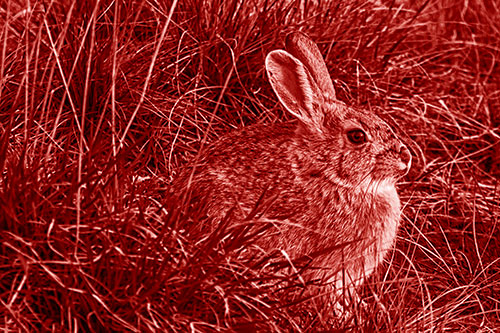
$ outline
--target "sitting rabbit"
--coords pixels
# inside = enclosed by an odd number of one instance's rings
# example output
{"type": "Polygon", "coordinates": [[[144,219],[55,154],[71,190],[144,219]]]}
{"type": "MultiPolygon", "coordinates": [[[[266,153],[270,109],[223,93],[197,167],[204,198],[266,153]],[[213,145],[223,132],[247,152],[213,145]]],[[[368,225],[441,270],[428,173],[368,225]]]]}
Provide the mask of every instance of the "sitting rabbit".
{"type": "Polygon", "coordinates": [[[394,183],[408,172],[411,164],[411,154],[386,123],[373,113],[350,107],[336,99],[333,84],[324,61],[316,44],[302,33],[293,33],[286,37],[286,50],[274,50],[267,55],[265,62],[268,77],[272,87],[283,107],[297,119],[289,122],[273,124],[256,124],[225,135],[202,152],[196,162],[183,169],[173,184],[174,192],[190,190],[196,198],[206,198],[206,212],[213,221],[222,221],[230,211],[234,220],[243,219],[262,198],[274,198],[259,220],[272,225],[258,245],[265,249],[285,251],[291,259],[311,255],[312,265],[317,268],[313,276],[324,279],[335,288],[352,287],[358,285],[377,267],[394,242],[400,220],[400,202],[394,183]]]}

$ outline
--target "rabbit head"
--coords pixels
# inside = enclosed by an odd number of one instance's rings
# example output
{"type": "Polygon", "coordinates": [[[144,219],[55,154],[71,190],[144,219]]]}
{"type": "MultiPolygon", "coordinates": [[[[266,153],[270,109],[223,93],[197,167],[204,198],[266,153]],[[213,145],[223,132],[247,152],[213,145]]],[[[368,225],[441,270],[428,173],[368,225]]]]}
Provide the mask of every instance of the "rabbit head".
{"type": "Polygon", "coordinates": [[[310,150],[309,158],[311,164],[338,185],[359,189],[385,181],[393,183],[408,172],[411,164],[411,156],[408,150],[398,139],[390,127],[374,113],[349,107],[336,99],[332,81],[329,75],[326,65],[316,44],[302,33],[293,33],[286,38],[286,50],[275,50],[270,52],[265,60],[267,74],[272,87],[284,108],[299,120],[300,124],[297,128],[296,139],[309,146],[310,150]]]}

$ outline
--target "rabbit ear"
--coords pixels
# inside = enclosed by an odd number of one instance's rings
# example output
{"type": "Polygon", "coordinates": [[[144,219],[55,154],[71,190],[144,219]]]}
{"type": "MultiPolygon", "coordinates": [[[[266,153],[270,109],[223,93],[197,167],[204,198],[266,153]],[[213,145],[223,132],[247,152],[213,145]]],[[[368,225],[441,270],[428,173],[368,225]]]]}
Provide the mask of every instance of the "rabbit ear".
{"type": "Polygon", "coordinates": [[[323,114],[319,105],[322,105],[323,97],[317,85],[306,67],[296,58],[284,50],[274,50],[267,55],[266,60],[266,68],[269,80],[273,89],[283,106],[292,114],[298,118],[312,130],[321,131],[323,120],[323,114]]]}
{"type": "Polygon", "coordinates": [[[285,43],[287,51],[289,52],[307,67],[322,93],[327,99],[334,100],[335,98],[335,92],[334,87],[323,57],[317,45],[306,35],[300,32],[295,32],[287,35],[285,43]]]}

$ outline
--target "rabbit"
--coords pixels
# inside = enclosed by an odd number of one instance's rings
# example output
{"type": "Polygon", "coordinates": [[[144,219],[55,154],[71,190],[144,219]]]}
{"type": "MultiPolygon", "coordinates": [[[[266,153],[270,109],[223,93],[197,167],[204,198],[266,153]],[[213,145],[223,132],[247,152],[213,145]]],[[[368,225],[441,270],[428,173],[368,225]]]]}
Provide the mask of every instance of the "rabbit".
{"type": "Polygon", "coordinates": [[[194,199],[206,198],[206,213],[214,223],[213,228],[231,213],[231,221],[240,221],[253,210],[258,202],[268,200],[269,204],[259,217],[259,221],[272,224],[258,245],[263,249],[285,251],[290,258],[311,257],[311,268],[315,268],[314,278],[323,279],[336,290],[360,285],[382,261],[394,242],[400,222],[401,207],[395,185],[396,181],[408,173],[411,165],[411,155],[407,147],[400,141],[387,123],[370,111],[350,107],[338,100],[324,60],[317,45],[304,33],[296,32],[286,36],[285,50],[273,50],[265,58],[265,67],[270,84],[284,110],[293,116],[293,120],[274,124],[254,124],[226,134],[202,151],[195,162],[183,169],[173,183],[174,192],[191,191],[194,199]]]}

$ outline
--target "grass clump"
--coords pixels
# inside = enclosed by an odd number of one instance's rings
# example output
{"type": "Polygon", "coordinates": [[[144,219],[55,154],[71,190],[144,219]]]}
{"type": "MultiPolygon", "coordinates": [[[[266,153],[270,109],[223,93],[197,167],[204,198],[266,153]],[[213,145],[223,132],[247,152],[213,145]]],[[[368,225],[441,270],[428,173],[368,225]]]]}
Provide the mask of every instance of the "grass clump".
{"type": "Polygon", "coordinates": [[[500,108],[500,11],[494,1],[314,1],[235,1],[199,0],[157,2],[100,0],[79,2],[56,1],[0,3],[0,301],[1,325],[6,331],[61,330],[201,331],[230,330],[301,331],[327,329],[348,329],[390,331],[440,331],[449,330],[492,331],[499,326],[499,235],[500,108]],[[369,280],[360,293],[365,304],[353,308],[349,319],[333,317],[327,304],[304,293],[305,284],[289,266],[282,253],[262,253],[252,244],[266,229],[249,229],[248,223],[226,223],[214,231],[202,233],[193,227],[204,223],[203,204],[184,216],[177,205],[165,199],[169,184],[183,164],[195,156],[200,146],[235,128],[258,122],[271,123],[285,119],[267,82],[262,64],[268,51],[282,47],[283,35],[300,28],[320,44],[340,99],[349,104],[376,109],[383,118],[392,123],[414,152],[414,170],[399,184],[405,217],[395,250],[378,274],[369,280]]]}

